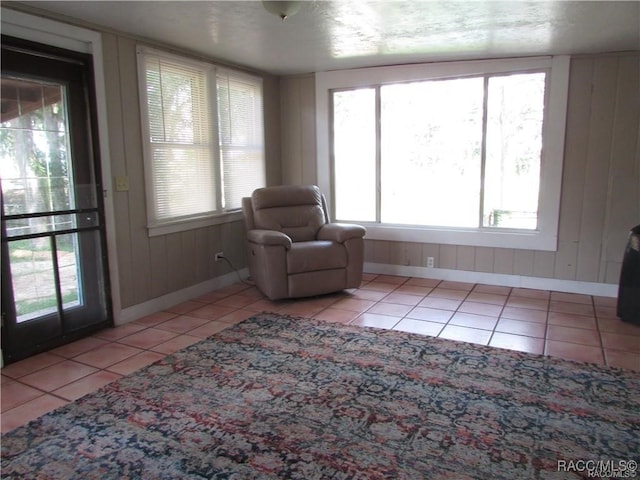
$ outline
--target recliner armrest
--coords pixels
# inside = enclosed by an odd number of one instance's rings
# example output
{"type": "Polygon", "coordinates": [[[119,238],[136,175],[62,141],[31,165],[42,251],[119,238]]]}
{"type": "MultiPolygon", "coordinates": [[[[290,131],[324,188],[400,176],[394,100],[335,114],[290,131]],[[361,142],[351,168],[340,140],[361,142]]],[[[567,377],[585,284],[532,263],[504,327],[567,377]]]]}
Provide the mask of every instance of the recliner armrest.
{"type": "Polygon", "coordinates": [[[251,242],[263,245],[278,245],[283,246],[287,249],[291,249],[292,242],[291,238],[285,234],[281,232],[273,230],[254,229],[247,232],[247,239],[251,242]]]}
{"type": "Polygon", "coordinates": [[[328,240],[335,241],[339,243],[343,243],[348,240],[354,238],[361,238],[366,234],[366,229],[362,226],[354,224],[338,223],[329,223],[322,226],[318,232],[317,237],[318,240],[328,240]]]}

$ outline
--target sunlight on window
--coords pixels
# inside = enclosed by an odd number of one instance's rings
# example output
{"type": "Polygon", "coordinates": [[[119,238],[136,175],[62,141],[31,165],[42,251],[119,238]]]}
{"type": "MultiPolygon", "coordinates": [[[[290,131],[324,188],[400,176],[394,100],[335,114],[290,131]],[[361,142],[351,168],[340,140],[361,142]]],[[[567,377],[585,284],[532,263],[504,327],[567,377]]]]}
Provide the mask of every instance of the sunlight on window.
{"type": "Polygon", "coordinates": [[[154,217],[160,220],[192,215],[216,210],[216,191],[209,186],[215,181],[215,172],[211,165],[209,154],[211,146],[206,74],[201,70],[169,62],[153,56],[145,57],[146,88],[149,132],[154,201],[154,217]]]}
{"type": "Polygon", "coordinates": [[[533,230],[537,229],[546,72],[505,75],[484,75],[389,84],[366,88],[333,92],[334,181],[337,219],[377,222],[385,224],[464,228],[503,228],[533,230]],[[377,94],[380,106],[376,112],[377,94]]]}
{"type": "Polygon", "coordinates": [[[222,194],[223,208],[227,210],[241,208],[242,198],[248,196],[256,189],[265,186],[266,172],[265,168],[262,84],[253,78],[247,79],[222,70],[216,74],[220,155],[222,162],[222,194]]]}
{"type": "Polygon", "coordinates": [[[477,227],[478,223],[481,155],[483,78],[471,78],[381,86],[381,149],[382,153],[381,204],[381,220],[385,223],[462,227],[477,227]]]}
{"type": "Polygon", "coordinates": [[[537,218],[540,177],[540,162],[542,143],[542,128],[544,109],[545,73],[534,73],[489,78],[486,148],[485,186],[483,226],[508,228],[533,229],[537,228],[537,218]]]}
{"type": "MultiPolygon", "coordinates": [[[[3,215],[16,217],[3,220],[7,244],[8,259],[11,264],[11,280],[16,310],[16,323],[22,323],[58,311],[57,289],[59,287],[64,309],[80,305],[82,290],[80,286],[78,265],[79,253],[77,233],[52,237],[38,235],[57,231],[77,228],[79,223],[76,215],[55,213],[76,208],[76,200],[82,197],[73,181],[73,166],[69,155],[70,145],[67,105],[67,90],[65,86],[2,76],[3,94],[11,100],[3,102],[2,120],[0,124],[0,176],[2,180],[3,215]],[[11,239],[20,236],[36,238],[11,239]],[[55,237],[55,252],[51,247],[55,237]]],[[[83,219],[91,214],[82,214],[83,219]]]]}
{"type": "Polygon", "coordinates": [[[335,218],[345,220],[376,221],[376,168],[375,89],[358,89],[360,90],[339,91],[333,93],[334,133],[333,143],[334,151],[334,182],[336,206],[335,218]]]}

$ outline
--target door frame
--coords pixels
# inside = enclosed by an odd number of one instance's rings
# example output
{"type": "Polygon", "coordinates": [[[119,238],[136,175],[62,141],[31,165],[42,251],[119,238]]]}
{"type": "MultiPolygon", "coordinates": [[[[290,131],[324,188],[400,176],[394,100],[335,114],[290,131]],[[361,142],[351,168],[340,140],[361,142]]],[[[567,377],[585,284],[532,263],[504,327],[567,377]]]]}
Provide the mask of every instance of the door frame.
{"type": "MultiPolygon", "coordinates": [[[[22,39],[78,52],[91,54],[93,61],[95,104],[95,114],[97,118],[97,134],[99,141],[100,166],[102,179],[109,279],[111,287],[111,302],[114,325],[120,324],[122,308],[120,294],[120,289],[114,208],[113,183],[111,170],[110,139],[108,127],[107,102],[102,33],[10,9],[3,6],[1,10],[1,27],[3,34],[22,39]]],[[[3,359],[0,354],[0,364],[3,359]]]]}

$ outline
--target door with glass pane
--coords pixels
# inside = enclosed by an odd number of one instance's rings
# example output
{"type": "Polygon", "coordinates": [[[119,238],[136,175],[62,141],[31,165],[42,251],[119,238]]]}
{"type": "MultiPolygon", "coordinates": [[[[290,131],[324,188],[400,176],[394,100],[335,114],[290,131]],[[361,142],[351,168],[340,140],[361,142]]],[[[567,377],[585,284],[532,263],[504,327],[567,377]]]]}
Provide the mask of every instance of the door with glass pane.
{"type": "Polygon", "coordinates": [[[109,297],[102,201],[91,94],[91,62],[89,56],[41,46],[2,37],[0,145],[0,165],[2,229],[2,350],[4,362],[8,363],[71,341],[112,324],[109,297]]]}

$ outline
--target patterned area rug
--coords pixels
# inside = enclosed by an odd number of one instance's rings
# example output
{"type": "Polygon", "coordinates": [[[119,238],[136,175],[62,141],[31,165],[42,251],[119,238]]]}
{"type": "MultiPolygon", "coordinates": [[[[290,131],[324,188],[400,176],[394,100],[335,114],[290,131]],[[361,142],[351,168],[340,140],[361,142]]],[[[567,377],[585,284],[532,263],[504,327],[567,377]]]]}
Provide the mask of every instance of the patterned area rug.
{"type": "Polygon", "coordinates": [[[2,478],[102,479],[446,479],[582,478],[601,475],[592,468],[614,468],[635,473],[634,461],[640,461],[640,377],[639,373],[386,330],[367,329],[265,313],[255,316],[2,436],[2,478]]]}

